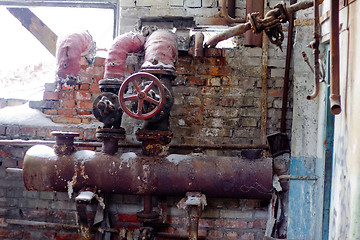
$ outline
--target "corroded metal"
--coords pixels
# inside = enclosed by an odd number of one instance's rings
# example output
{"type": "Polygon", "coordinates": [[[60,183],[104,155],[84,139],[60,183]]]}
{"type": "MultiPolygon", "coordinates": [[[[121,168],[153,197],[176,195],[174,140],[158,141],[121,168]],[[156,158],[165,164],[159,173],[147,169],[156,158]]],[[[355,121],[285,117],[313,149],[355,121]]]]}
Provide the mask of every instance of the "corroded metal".
{"type": "Polygon", "coordinates": [[[210,197],[229,197],[267,199],[271,198],[272,184],[272,159],[264,158],[253,160],[231,157],[195,156],[173,154],[166,156],[150,157],[137,155],[131,152],[111,155],[87,150],[79,151],[67,156],[57,155],[51,147],[36,145],[27,151],[24,161],[23,174],[25,186],[28,190],[72,192],[81,190],[84,186],[93,187],[104,193],[113,193],[147,195],[183,196],[186,192],[199,191],[210,197]]]}
{"type": "Polygon", "coordinates": [[[105,128],[109,128],[113,127],[119,129],[121,124],[122,116],[123,111],[122,110],[117,95],[111,92],[105,92],[101,94],[94,100],[93,107],[93,113],[97,120],[98,120],[103,123],[105,128]]]}
{"type": "Polygon", "coordinates": [[[339,1],[331,0],[331,15],[330,20],[331,24],[330,33],[330,60],[331,64],[330,71],[330,104],[331,112],[335,115],[340,114],[341,110],[340,94],[339,83],[339,53],[339,1]]]}
{"type": "Polygon", "coordinates": [[[140,130],[140,129],[136,131],[136,136],[137,140],[142,142],[142,153],[147,156],[155,156],[162,155],[166,154],[169,147],[168,145],[171,141],[173,134],[173,133],[169,131],[149,130],[140,130]]]}
{"type": "Polygon", "coordinates": [[[96,137],[102,140],[102,152],[112,155],[116,153],[118,150],[118,140],[124,140],[125,138],[125,129],[120,127],[121,128],[116,129],[110,128],[100,128],[96,130],[96,137]]]}
{"type": "MultiPolygon", "coordinates": [[[[246,31],[244,35],[244,45],[247,46],[258,47],[262,47],[262,39],[263,41],[262,33],[257,34],[250,31],[246,31]]],[[[260,17],[263,18],[264,16],[264,0],[256,1],[251,0],[247,0],[246,3],[246,15],[247,15],[253,12],[258,12],[260,17]]]]}
{"type": "Polygon", "coordinates": [[[75,151],[74,142],[74,138],[79,136],[79,133],[73,132],[68,132],[55,131],[51,132],[51,135],[56,137],[56,142],[54,146],[54,151],[57,153],[55,154],[64,155],[69,155],[75,151]]]}

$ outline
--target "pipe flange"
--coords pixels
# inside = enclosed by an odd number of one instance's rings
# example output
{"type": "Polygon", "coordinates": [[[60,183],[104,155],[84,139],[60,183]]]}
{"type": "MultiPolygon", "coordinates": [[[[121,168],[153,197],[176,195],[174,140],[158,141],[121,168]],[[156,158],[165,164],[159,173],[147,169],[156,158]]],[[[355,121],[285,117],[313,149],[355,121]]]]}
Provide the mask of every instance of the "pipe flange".
{"type": "Polygon", "coordinates": [[[144,211],[141,211],[137,213],[136,212],[136,216],[139,221],[144,223],[147,222],[145,223],[157,222],[159,219],[159,214],[157,212],[153,211],[152,211],[148,213],[144,211]]]}
{"type": "Polygon", "coordinates": [[[114,138],[122,140],[124,140],[126,136],[126,132],[125,129],[120,127],[119,129],[107,128],[100,128],[96,130],[96,137],[100,139],[105,138],[114,138]]]}
{"type": "Polygon", "coordinates": [[[289,15],[288,11],[286,7],[286,3],[283,1],[280,3],[279,3],[273,7],[279,9],[280,16],[279,14],[278,18],[279,19],[281,23],[286,23],[289,19],[289,15]]]}
{"type": "Polygon", "coordinates": [[[56,154],[61,155],[68,155],[72,154],[75,150],[74,143],[74,138],[79,136],[79,133],[73,132],[51,131],[51,135],[56,137],[56,143],[54,146],[54,150],[56,154]]]}
{"type": "Polygon", "coordinates": [[[166,131],[152,130],[146,130],[138,129],[136,132],[136,137],[138,141],[147,141],[162,142],[166,144],[170,143],[173,135],[174,134],[170,131],[166,131]]]}

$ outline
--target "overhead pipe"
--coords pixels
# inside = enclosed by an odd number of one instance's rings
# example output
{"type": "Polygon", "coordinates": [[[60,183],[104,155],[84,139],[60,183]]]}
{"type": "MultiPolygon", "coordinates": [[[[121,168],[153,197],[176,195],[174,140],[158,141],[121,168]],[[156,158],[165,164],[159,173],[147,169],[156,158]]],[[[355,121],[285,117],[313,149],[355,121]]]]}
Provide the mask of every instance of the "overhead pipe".
{"type": "Polygon", "coordinates": [[[319,92],[320,71],[319,55],[320,53],[319,47],[320,41],[320,36],[319,7],[319,0],[314,0],[314,40],[310,43],[309,48],[310,46],[313,50],[314,58],[314,89],[312,94],[307,96],[307,100],[311,100],[317,97],[319,92]]]}
{"type": "Polygon", "coordinates": [[[221,16],[223,16],[228,24],[237,23],[245,23],[246,21],[246,20],[241,18],[237,18],[231,17],[230,14],[231,14],[235,15],[235,1],[231,0],[219,0],[219,3],[221,7],[221,16]],[[229,15],[229,11],[230,13],[229,15]]]}
{"type": "Polygon", "coordinates": [[[139,33],[130,32],[121,35],[114,39],[113,44],[109,50],[108,56],[105,61],[105,68],[104,79],[124,79],[124,71],[126,64],[126,60],[129,53],[136,53],[142,51],[145,43],[145,37],[139,33]]]}
{"type": "Polygon", "coordinates": [[[335,116],[341,113],[340,91],[339,88],[339,1],[331,0],[331,4],[330,6],[331,10],[330,17],[330,26],[331,24],[330,33],[330,89],[330,105],[331,111],[335,116]]]}
{"type": "Polygon", "coordinates": [[[64,192],[68,191],[69,195],[86,187],[96,188],[103,193],[111,193],[145,195],[183,196],[187,192],[199,191],[209,197],[225,197],[259,199],[270,199],[272,191],[272,159],[260,158],[255,161],[243,158],[229,157],[198,156],[173,154],[166,156],[147,157],[130,152],[111,155],[100,152],[95,152],[87,150],[78,151],[68,155],[55,153],[54,149],[44,145],[35,145],[26,152],[23,167],[23,176],[26,189],[40,191],[55,191],[64,192]]]}
{"type": "MultiPolygon", "coordinates": [[[[256,32],[260,32],[266,30],[271,42],[273,37],[278,37],[280,33],[278,28],[280,23],[285,23],[288,19],[288,15],[296,12],[297,11],[306,9],[313,6],[313,1],[303,1],[285,8],[285,4],[283,3],[277,5],[277,8],[270,10],[263,19],[259,18],[257,13],[253,13],[247,16],[254,19],[252,19],[252,23],[249,22],[243,23],[228,29],[208,39],[204,45],[206,47],[215,47],[217,43],[218,43],[231,37],[243,34],[252,28],[256,32]],[[272,28],[276,30],[275,32],[271,32],[272,28]]],[[[323,2],[323,0],[319,0],[319,4],[323,2]]]]}
{"type": "Polygon", "coordinates": [[[87,60],[89,64],[92,63],[96,53],[96,48],[95,43],[92,38],[88,31],[84,31],[80,32],[72,33],[58,38],[56,46],[56,73],[57,77],[60,81],[65,83],[70,80],[78,80],[78,76],[80,71],[81,65],[81,57],[84,56],[87,60]]]}

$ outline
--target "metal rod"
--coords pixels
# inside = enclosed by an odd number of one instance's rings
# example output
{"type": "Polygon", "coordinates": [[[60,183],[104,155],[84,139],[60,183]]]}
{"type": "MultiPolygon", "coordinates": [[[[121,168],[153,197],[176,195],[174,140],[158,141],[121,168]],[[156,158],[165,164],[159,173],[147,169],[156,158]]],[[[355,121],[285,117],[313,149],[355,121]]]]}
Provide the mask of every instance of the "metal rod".
{"type": "Polygon", "coordinates": [[[23,169],[19,168],[6,168],[6,172],[9,173],[22,174],[23,173],[23,169]]]}
{"type": "Polygon", "coordinates": [[[331,10],[330,21],[331,26],[330,31],[330,106],[332,114],[336,115],[341,113],[341,108],[339,88],[339,1],[331,0],[331,4],[330,6],[331,10]]]}
{"type": "Polygon", "coordinates": [[[262,90],[261,111],[261,131],[260,129],[261,135],[260,140],[262,144],[266,144],[267,122],[267,103],[268,89],[267,85],[268,73],[268,36],[265,34],[263,34],[262,53],[262,90]]]}
{"type": "MultiPolygon", "coordinates": [[[[225,144],[211,144],[213,145],[207,144],[169,144],[170,148],[194,149],[196,148],[209,149],[268,149],[268,145],[264,144],[225,144]]],[[[21,146],[28,147],[39,144],[49,146],[53,146],[55,143],[55,141],[39,140],[0,140],[0,146],[21,146]]],[[[92,147],[96,148],[98,147],[102,147],[102,142],[74,142],[74,147],[92,147]]],[[[135,143],[131,143],[123,142],[118,144],[118,147],[123,148],[141,148],[141,144],[135,143]]]]}
{"type": "Polygon", "coordinates": [[[301,175],[282,175],[278,176],[279,180],[287,179],[292,180],[317,180],[318,178],[317,176],[313,176],[301,175]]]}
{"type": "MultiPolygon", "coordinates": [[[[292,13],[293,14],[289,14],[289,20],[288,18],[289,23],[288,30],[288,36],[287,43],[286,58],[285,69],[283,87],[282,110],[281,115],[280,132],[285,134],[286,130],[286,114],[287,110],[288,94],[289,83],[290,69],[291,61],[293,46],[293,36],[294,18],[294,14],[292,13]]],[[[296,3],[296,0],[291,0],[290,3],[292,5],[296,3]]]]}

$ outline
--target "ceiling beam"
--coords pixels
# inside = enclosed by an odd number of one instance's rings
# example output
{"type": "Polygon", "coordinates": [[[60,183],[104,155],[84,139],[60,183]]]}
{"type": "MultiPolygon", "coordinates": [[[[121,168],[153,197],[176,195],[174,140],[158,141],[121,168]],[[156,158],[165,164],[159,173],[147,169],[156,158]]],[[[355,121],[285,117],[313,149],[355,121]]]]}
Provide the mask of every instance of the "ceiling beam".
{"type": "Polygon", "coordinates": [[[71,0],[4,0],[0,0],[0,6],[17,7],[37,7],[41,6],[48,7],[69,7],[90,8],[100,8],[115,9],[117,4],[116,0],[99,1],[81,0],[75,0],[77,1],[71,0]]]}
{"type": "Polygon", "coordinates": [[[7,8],[8,11],[21,22],[24,27],[36,37],[51,54],[55,56],[56,51],[56,47],[57,35],[48,27],[32,12],[27,8],[7,8]]]}

